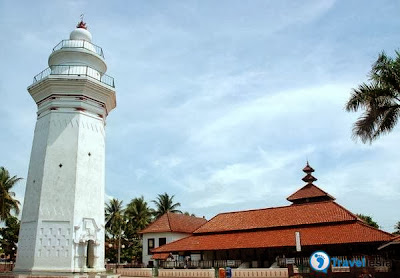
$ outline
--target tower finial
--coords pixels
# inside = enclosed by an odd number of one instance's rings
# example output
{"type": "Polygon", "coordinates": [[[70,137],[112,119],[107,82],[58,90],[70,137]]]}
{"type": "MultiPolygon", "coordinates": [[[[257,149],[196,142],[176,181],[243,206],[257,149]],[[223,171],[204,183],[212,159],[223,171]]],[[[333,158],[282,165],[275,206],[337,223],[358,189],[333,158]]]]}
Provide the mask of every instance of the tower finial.
{"type": "Polygon", "coordinates": [[[83,20],[84,18],[84,14],[81,14],[80,17],[81,20],[80,21],[77,25],[76,27],[78,28],[82,28],[87,30],[87,28],[86,24],[83,20]]]}
{"type": "Polygon", "coordinates": [[[307,184],[312,184],[312,182],[318,180],[310,173],[314,172],[314,170],[309,164],[308,159],[307,162],[306,166],[303,170],[307,175],[302,179],[303,181],[309,183],[307,184]]]}
{"type": "Polygon", "coordinates": [[[307,173],[308,174],[309,174],[313,172],[314,172],[314,170],[309,164],[308,158],[306,164],[305,168],[303,168],[303,172],[307,173]]]}

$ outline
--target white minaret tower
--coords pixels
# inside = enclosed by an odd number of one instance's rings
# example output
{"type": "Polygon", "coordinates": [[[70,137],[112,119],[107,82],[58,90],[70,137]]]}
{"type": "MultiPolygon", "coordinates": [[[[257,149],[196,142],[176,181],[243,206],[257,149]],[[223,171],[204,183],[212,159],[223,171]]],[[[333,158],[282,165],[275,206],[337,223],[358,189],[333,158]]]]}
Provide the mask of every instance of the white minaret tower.
{"type": "Polygon", "coordinates": [[[104,74],[107,68],[102,49],[92,43],[92,37],[82,20],[71,33],[69,40],[63,40],[53,48],[48,60],[49,68],[37,75],[28,90],[38,107],[37,117],[28,175],[21,223],[15,272],[48,273],[100,272],[104,270],[104,200],[105,178],[105,118],[116,105],[114,82],[113,78],[104,74]]]}

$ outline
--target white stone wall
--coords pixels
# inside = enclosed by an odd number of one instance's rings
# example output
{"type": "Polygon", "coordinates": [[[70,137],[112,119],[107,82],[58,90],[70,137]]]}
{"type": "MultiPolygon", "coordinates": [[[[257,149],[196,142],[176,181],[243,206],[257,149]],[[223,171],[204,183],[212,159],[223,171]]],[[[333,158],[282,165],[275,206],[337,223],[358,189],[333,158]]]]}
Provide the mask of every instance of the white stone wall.
{"type": "Polygon", "coordinates": [[[51,270],[65,272],[82,271],[86,263],[87,252],[86,248],[88,240],[94,240],[94,260],[93,271],[104,270],[104,168],[105,152],[104,123],[102,118],[81,111],[67,112],[55,110],[43,113],[39,118],[36,125],[25,198],[22,216],[22,225],[20,234],[18,256],[16,270],[23,271],[48,271],[51,264],[51,270]]]}
{"type": "Polygon", "coordinates": [[[153,265],[156,261],[151,259],[152,255],[148,255],[148,239],[153,238],[155,239],[155,248],[160,246],[159,245],[159,238],[166,238],[166,244],[189,236],[192,234],[182,233],[167,232],[165,233],[147,233],[143,235],[143,244],[142,257],[143,263],[145,267],[148,265],[149,261],[153,261],[153,265]]]}

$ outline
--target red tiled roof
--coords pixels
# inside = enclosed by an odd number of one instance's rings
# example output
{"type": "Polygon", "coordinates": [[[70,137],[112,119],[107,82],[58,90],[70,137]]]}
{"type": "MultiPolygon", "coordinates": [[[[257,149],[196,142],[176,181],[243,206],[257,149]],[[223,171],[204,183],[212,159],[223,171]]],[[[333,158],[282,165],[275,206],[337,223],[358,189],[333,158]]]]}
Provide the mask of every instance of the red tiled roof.
{"type": "Polygon", "coordinates": [[[400,235],[394,237],[389,241],[394,242],[399,242],[400,244],[400,235]]]}
{"type": "Polygon", "coordinates": [[[163,252],[190,251],[219,250],[253,248],[259,248],[295,246],[295,232],[300,232],[301,242],[301,246],[356,243],[373,242],[384,242],[389,240],[392,236],[388,233],[371,227],[359,221],[351,221],[353,222],[330,225],[325,225],[291,228],[244,232],[193,235],[189,237],[176,241],[152,250],[154,253],[163,252]]]}
{"type": "Polygon", "coordinates": [[[208,221],[203,218],[196,217],[190,216],[183,214],[173,213],[167,212],[152,223],[147,227],[139,233],[153,233],[168,232],[172,232],[191,233],[202,225],[208,221]]]}
{"type": "Polygon", "coordinates": [[[157,254],[153,254],[151,258],[152,259],[165,260],[169,258],[170,257],[170,253],[155,253],[157,254]]]}
{"type": "Polygon", "coordinates": [[[141,233],[160,232],[170,232],[171,230],[169,223],[169,220],[167,214],[164,214],[156,220],[150,224],[144,229],[139,232],[141,233]]]}
{"type": "Polygon", "coordinates": [[[284,227],[302,225],[324,223],[330,223],[348,221],[356,221],[357,217],[336,203],[331,201],[311,203],[272,208],[224,213],[219,214],[210,220],[194,232],[195,234],[204,233],[210,233],[232,231],[238,231],[279,227],[284,227]]]}
{"type": "Polygon", "coordinates": [[[293,201],[301,199],[311,198],[320,197],[328,197],[333,200],[336,199],[315,185],[313,184],[307,184],[287,198],[288,201],[293,201]]]}

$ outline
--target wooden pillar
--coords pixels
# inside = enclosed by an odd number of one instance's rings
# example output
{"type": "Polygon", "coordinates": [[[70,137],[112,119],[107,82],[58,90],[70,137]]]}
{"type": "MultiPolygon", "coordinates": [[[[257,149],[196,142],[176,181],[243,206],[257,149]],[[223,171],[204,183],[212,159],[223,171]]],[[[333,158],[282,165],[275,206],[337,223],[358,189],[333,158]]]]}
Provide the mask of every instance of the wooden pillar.
{"type": "Polygon", "coordinates": [[[294,268],[293,264],[287,264],[288,272],[288,276],[290,277],[294,275],[294,268]]]}

